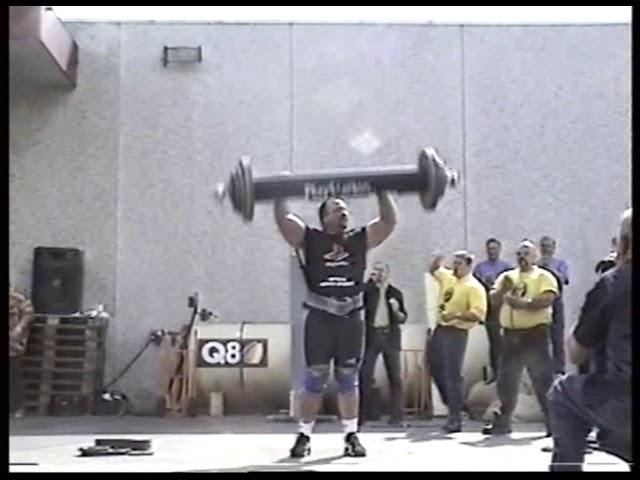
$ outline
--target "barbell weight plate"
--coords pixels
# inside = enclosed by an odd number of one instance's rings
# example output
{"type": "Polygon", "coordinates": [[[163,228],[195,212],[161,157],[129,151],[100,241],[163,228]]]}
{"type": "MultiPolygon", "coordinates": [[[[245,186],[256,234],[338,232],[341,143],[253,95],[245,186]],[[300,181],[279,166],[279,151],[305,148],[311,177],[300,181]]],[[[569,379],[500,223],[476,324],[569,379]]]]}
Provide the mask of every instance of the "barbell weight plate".
{"type": "Polygon", "coordinates": [[[248,214],[246,213],[247,207],[245,197],[245,187],[244,172],[241,160],[239,161],[236,167],[236,177],[238,196],[238,208],[244,220],[248,214]]]}
{"type": "Polygon", "coordinates": [[[434,208],[443,196],[446,189],[448,179],[445,165],[444,165],[439,156],[437,154],[432,157],[434,162],[435,180],[434,184],[435,194],[435,203],[434,208]]]}
{"type": "Polygon", "coordinates": [[[427,210],[434,210],[438,202],[437,192],[435,187],[436,175],[436,168],[433,156],[433,150],[426,148],[421,150],[419,157],[418,166],[419,171],[426,179],[426,188],[420,192],[418,192],[422,206],[427,210]]]}
{"type": "Polygon", "coordinates": [[[237,163],[235,171],[237,194],[237,208],[244,219],[246,215],[245,212],[244,189],[243,171],[242,170],[241,162],[237,163]]]}
{"type": "Polygon", "coordinates": [[[243,156],[240,161],[238,166],[240,173],[241,182],[242,214],[245,221],[250,221],[253,219],[254,211],[254,206],[253,183],[251,171],[251,165],[249,159],[243,156]]]}
{"type": "Polygon", "coordinates": [[[230,185],[229,190],[231,202],[234,209],[235,210],[241,213],[242,212],[241,207],[241,203],[239,197],[239,175],[237,165],[230,177],[230,185]]]}

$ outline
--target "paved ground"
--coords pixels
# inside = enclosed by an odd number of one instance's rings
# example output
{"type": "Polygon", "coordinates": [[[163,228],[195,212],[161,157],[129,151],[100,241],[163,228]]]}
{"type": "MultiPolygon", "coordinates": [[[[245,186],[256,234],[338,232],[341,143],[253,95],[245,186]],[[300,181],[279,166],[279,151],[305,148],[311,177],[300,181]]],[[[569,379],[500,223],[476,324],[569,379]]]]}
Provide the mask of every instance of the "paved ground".
{"type": "MultiPolygon", "coordinates": [[[[298,462],[287,457],[293,441],[295,424],[270,421],[264,417],[232,416],[217,419],[209,417],[182,418],[128,417],[39,417],[18,419],[10,421],[10,472],[38,471],[43,472],[174,472],[178,471],[207,472],[220,471],[239,472],[256,470],[265,471],[546,471],[551,456],[540,449],[551,444],[550,439],[543,437],[544,427],[540,424],[516,424],[514,433],[504,437],[486,437],[480,433],[481,423],[467,422],[464,432],[447,435],[437,431],[444,420],[420,421],[407,420],[407,428],[387,428],[383,422],[371,422],[359,436],[369,453],[365,459],[342,458],[342,436],[339,422],[319,423],[312,439],[312,455],[298,462]],[[151,438],[154,455],[150,456],[77,457],[79,447],[92,445],[97,437],[151,438]]],[[[586,456],[585,471],[629,471],[629,467],[616,458],[601,452],[595,452],[586,456]]]]}

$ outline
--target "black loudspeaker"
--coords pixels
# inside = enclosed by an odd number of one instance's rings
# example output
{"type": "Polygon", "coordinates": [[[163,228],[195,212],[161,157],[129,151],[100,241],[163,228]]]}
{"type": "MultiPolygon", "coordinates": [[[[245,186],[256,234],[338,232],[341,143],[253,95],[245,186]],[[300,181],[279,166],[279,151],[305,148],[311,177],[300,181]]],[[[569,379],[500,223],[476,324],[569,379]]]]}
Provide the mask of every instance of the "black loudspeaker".
{"type": "Polygon", "coordinates": [[[35,247],[34,252],[32,294],[32,302],[36,313],[64,315],[82,311],[84,264],[84,256],[81,250],[73,248],[43,247],[35,247]]]}

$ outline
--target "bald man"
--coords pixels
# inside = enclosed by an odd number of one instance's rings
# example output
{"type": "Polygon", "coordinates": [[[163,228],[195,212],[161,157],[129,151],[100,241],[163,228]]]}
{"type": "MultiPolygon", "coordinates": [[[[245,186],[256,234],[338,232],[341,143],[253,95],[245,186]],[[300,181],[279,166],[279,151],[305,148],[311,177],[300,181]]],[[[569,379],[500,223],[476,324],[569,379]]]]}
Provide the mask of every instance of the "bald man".
{"type": "Polygon", "coordinates": [[[533,242],[525,240],[518,246],[516,254],[518,267],[501,274],[496,281],[490,295],[493,305],[500,310],[500,323],[503,329],[502,349],[497,384],[497,389],[500,402],[500,411],[494,414],[493,422],[482,430],[484,434],[511,434],[511,418],[516,406],[522,372],[526,367],[532,381],[536,396],[544,414],[547,425],[547,435],[551,435],[548,422],[547,393],[553,381],[553,367],[549,350],[550,334],[550,326],[552,322],[552,305],[559,292],[556,280],[552,273],[537,266],[538,250],[533,242]]]}
{"type": "Polygon", "coordinates": [[[632,235],[632,212],[629,208],[622,216],[616,255],[617,266],[603,274],[592,289],[587,293],[578,321],[568,342],[568,359],[577,366],[583,364],[597,352],[604,360],[602,367],[592,369],[588,374],[571,374],[557,379],[549,393],[549,409],[554,447],[550,471],[581,471],[588,434],[595,426],[598,430],[599,447],[631,463],[631,381],[632,359],[631,347],[632,235]]]}

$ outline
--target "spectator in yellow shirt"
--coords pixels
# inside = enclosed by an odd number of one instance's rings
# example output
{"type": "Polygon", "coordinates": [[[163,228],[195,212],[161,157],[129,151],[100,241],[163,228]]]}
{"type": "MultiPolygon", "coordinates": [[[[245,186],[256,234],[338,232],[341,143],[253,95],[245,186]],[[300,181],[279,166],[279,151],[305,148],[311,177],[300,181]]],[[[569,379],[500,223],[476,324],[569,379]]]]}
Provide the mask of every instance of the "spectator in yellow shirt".
{"type": "Polygon", "coordinates": [[[443,426],[443,430],[450,433],[462,431],[461,413],[464,401],[463,377],[461,372],[468,338],[468,331],[480,322],[484,321],[486,313],[486,296],[485,289],[479,281],[471,274],[473,266],[474,256],[465,251],[458,251],[453,254],[452,270],[441,265],[445,256],[439,255],[431,263],[429,271],[437,281],[440,287],[437,324],[427,346],[427,356],[433,377],[442,399],[449,411],[448,422],[443,426]]]}
{"type": "Polygon", "coordinates": [[[507,434],[511,432],[511,417],[516,405],[522,371],[525,366],[529,374],[539,403],[544,414],[549,437],[547,393],[553,381],[553,366],[549,350],[550,334],[550,326],[552,322],[552,305],[558,294],[558,284],[552,273],[537,266],[538,249],[530,240],[524,240],[516,251],[518,267],[503,273],[499,276],[491,293],[491,300],[496,308],[500,308],[500,322],[503,329],[502,349],[497,384],[498,395],[501,404],[500,411],[495,413],[492,425],[486,426],[482,432],[486,434],[507,434]]]}

